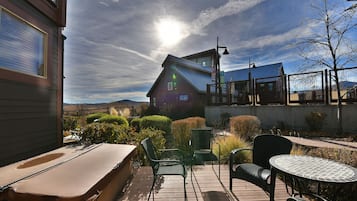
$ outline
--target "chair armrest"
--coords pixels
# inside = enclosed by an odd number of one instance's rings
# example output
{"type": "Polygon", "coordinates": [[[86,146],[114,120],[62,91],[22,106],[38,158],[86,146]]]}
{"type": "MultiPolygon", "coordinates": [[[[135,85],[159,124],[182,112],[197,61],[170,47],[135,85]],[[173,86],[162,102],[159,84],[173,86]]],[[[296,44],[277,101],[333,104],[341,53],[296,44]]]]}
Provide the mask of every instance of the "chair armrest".
{"type": "Polygon", "coordinates": [[[177,152],[181,153],[182,151],[180,149],[172,148],[170,149],[160,149],[157,151],[162,152],[177,152]]]}
{"type": "Polygon", "coordinates": [[[240,148],[232,150],[229,156],[229,166],[231,172],[233,168],[234,158],[239,152],[244,151],[251,151],[254,149],[250,148],[240,148]]]}
{"type": "Polygon", "coordinates": [[[242,151],[249,150],[247,151],[251,151],[254,149],[250,148],[240,148],[232,150],[230,154],[231,156],[235,156],[237,154],[242,151]]]}
{"type": "Polygon", "coordinates": [[[170,158],[170,156],[175,156],[172,158],[179,158],[180,160],[184,160],[184,156],[185,156],[183,151],[179,149],[175,148],[170,148],[172,149],[160,149],[157,151],[161,153],[160,154],[162,157],[163,155],[165,159],[167,155],[167,158],[170,158]]]}
{"type": "Polygon", "coordinates": [[[167,166],[174,165],[179,165],[177,164],[182,165],[184,166],[184,165],[183,161],[177,160],[151,160],[154,162],[158,163],[160,165],[167,166]]]}

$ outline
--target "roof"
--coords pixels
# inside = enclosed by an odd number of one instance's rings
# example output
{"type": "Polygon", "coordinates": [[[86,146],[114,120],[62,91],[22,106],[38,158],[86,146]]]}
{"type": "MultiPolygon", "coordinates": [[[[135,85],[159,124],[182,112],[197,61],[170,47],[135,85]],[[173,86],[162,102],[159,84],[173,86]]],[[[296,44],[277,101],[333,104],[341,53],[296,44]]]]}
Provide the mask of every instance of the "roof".
{"type": "Polygon", "coordinates": [[[193,71],[192,69],[186,68],[175,68],[176,72],[181,75],[184,79],[198,91],[205,94],[207,87],[206,85],[212,81],[211,78],[211,74],[210,72],[206,73],[198,71],[193,71]]]}
{"type": "Polygon", "coordinates": [[[225,82],[232,81],[238,81],[249,80],[249,70],[251,73],[251,75],[253,79],[264,78],[279,76],[283,73],[283,64],[281,63],[274,63],[276,64],[272,64],[261,66],[250,68],[241,69],[232,71],[225,72],[224,74],[225,82]]]}
{"type": "Polygon", "coordinates": [[[189,68],[193,70],[201,71],[207,73],[211,73],[209,68],[208,70],[208,68],[201,65],[195,62],[182,58],[176,57],[172,55],[169,54],[166,58],[162,64],[162,67],[167,67],[171,65],[172,64],[176,64],[183,67],[189,68]]]}
{"type": "Polygon", "coordinates": [[[189,55],[182,57],[182,58],[191,60],[191,59],[203,57],[208,56],[213,56],[211,55],[215,56],[216,54],[216,49],[211,49],[197,53],[189,55]]]}

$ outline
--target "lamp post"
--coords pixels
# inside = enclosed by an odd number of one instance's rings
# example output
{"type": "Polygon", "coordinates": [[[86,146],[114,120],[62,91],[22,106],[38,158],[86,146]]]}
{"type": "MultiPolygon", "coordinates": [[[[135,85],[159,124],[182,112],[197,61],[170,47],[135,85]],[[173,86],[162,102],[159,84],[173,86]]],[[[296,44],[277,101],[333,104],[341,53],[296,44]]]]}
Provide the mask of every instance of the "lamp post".
{"type": "Polygon", "coordinates": [[[217,35],[216,52],[216,66],[215,71],[216,69],[215,89],[215,101],[217,104],[217,90],[218,88],[219,98],[219,103],[223,102],[222,101],[222,91],[221,84],[220,67],[220,58],[219,49],[225,49],[223,53],[223,55],[228,55],[229,53],[226,46],[219,46],[219,38],[217,35]]]}

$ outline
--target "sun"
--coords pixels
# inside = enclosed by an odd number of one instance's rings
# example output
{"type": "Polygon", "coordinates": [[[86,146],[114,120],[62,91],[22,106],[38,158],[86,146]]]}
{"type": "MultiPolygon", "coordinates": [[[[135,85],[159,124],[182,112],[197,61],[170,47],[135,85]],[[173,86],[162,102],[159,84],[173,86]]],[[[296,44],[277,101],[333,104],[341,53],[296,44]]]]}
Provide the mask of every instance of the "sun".
{"type": "Polygon", "coordinates": [[[163,46],[171,46],[176,44],[180,41],[185,37],[184,30],[184,24],[172,18],[162,18],[164,19],[160,19],[158,22],[154,23],[158,33],[158,36],[163,46]]]}

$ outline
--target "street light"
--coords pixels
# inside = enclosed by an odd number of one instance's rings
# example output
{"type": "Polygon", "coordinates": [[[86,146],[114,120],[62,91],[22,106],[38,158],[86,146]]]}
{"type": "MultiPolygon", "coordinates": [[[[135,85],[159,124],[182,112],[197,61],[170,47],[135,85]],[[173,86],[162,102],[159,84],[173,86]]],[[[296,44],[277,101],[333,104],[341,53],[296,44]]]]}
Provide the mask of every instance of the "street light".
{"type": "Polygon", "coordinates": [[[220,67],[220,58],[219,49],[224,49],[223,55],[228,55],[229,53],[226,46],[219,46],[218,40],[219,42],[219,37],[217,36],[216,53],[216,66],[215,70],[216,70],[215,89],[215,101],[217,104],[217,87],[219,92],[219,96],[220,104],[222,101],[222,93],[221,84],[220,67]]]}

